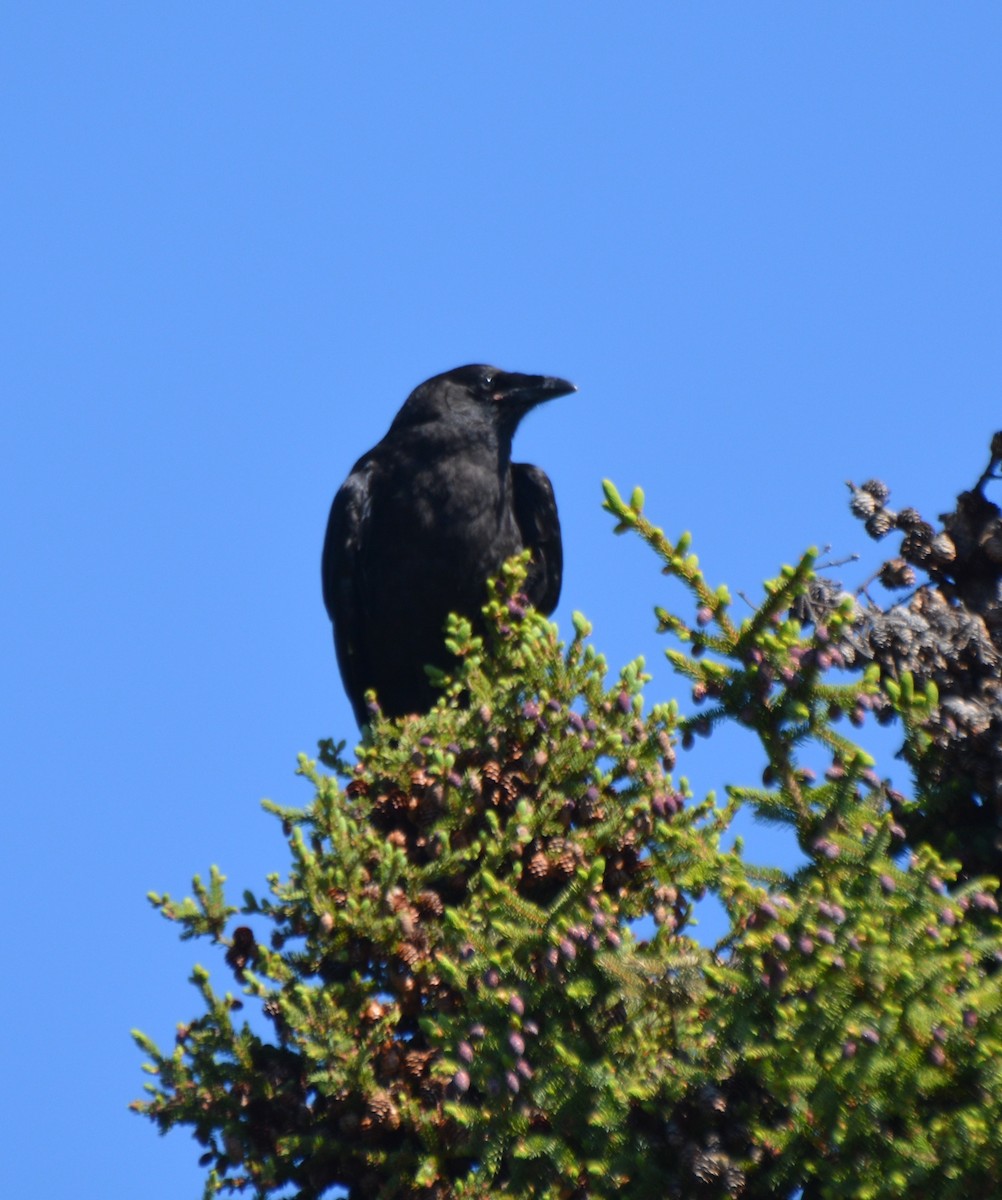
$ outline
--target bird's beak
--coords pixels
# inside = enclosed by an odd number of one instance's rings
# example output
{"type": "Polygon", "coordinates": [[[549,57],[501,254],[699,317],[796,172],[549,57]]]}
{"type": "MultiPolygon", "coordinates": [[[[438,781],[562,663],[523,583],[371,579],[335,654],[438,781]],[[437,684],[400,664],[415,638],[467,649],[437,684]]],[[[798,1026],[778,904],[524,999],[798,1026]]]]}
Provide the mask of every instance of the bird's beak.
{"type": "Polygon", "coordinates": [[[526,410],[540,403],[577,391],[577,387],[568,381],[555,377],[514,373],[498,372],[493,381],[492,390],[495,403],[526,410]]]}

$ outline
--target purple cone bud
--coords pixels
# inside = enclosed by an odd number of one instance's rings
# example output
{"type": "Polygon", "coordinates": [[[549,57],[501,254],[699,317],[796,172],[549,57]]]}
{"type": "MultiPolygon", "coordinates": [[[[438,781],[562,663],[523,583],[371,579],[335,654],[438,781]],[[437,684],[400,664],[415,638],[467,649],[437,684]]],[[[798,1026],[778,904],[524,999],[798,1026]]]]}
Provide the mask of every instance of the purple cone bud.
{"type": "Polygon", "coordinates": [[[505,1080],[509,1091],[514,1094],[518,1093],[520,1089],[520,1085],[518,1077],[514,1071],[508,1070],[505,1074],[505,1080]]]}
{"type": "Polygon", "coordinates": [[[468,1064],[472,1062],[474,1057],[474,1051],[469,1042],[464,1041],[459,1043],[457,1050],[458,1055],[460,1059],[468,1064]]]}
{"type": "Polygon", "coordinates": [[[774,945],[780,950],[785,952],[789,950],[791,946],[791,939],[783,932],[777,932],[772,939],[774,945]]]}
{"type": "Polygon", "coordinates": [[[808,955],[812,954],[814,949],[814,944],[811,938],[805,935],[798,939],[798,947],[803,954],[808,955]]]}
{"type": "Polygon", "coordinates": [[[523,1032],[529,1036],[537,1036],[539,1032],[539,1026],[534,1020],[526,1020],[523,1025],[523,1032]]]}
{"type": "Polygon", "coordinates": [[[509,1045],[515,1054],[520,1056],[524,1054],[525,1048],[524,1040],[518,1032],[512,1032],[509,1036],[508,1041],[509,1045]]]}
{"type": "Polygon", "coordinates": [[[524,1079],[528,1080],[532,1078],[533,1074],[532,1070],[529,1064],[524,1058],[520,1058],[516,1064],[516,1070],[524,1079]]]}
{"type": "Polygon", "coordinates": [[[879,881],[882,888],[888,894],[893,893],[896,889],[896,881],[889,875],[885,873],[879,877],[879,881]]]}
{"type": "Polygon", "coordinates": [[[835,941],[835,935],[831,930],[825,927],[823,927],[818,929],[817,934],[818,939],[829,946],[834,945],[835,941]]]}
{"type": "Polygon", "coordinates": [[[473,1040],[482,1040],[486,1035],[486,1029],[481,1023],[475,1023],[470,1027],[469,1034],[473,1040]]]}
{"type": "Polygon", "coordinates": [[[993,896],[986,892],[980,891],[972,894],[971,898],[976,908],[995,913],[999,912],[999,905],[993,896]]]}
{"type": "Polygon", "coordinates": [[[880,1040],[878,1032],[870,1026],[861,1030],[861,1038],[871,1044],[877,1045],[880,1040]]]}
{"type": "Polygon", "coordinates": [[[459,1070],[454,1076],[452,1081],[455,1088],[460,1094],[466,1093],[469,1089],[471,1083],[469,1074],[464,1070],[459,1070]]]}
{"type": "Polygon", "coordinates": [[[518,993],[512,993],[509,999],[509,1007],[514,1013],[520,1016],[524,1014],[525,1008],[523,1000],[518,993]]]}

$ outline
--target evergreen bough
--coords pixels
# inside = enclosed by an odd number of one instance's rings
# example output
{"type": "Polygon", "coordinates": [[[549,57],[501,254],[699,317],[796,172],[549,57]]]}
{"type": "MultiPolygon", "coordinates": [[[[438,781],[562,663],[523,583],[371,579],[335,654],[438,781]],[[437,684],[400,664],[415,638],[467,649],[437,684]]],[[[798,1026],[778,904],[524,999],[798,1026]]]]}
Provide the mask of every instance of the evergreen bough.
{"type": "MultiPolygon", "coordinates": [[[[984,834],[979,776],[943,766],[972,761],[970,737],[944,716],[943,688],[962,684],[893,655],[879,629],[901,613],[860,603],[815,574],[813,553],[768,582],[757,610],[737,618],[726,589],[710,587],[684,535],[674,544],[645,518],[640,490],[627,502],[607,483],[606,509],[647,542],[691,597],[691,616],[657,609],[674,668],[689,680],[697,711],[685,716],[674,701],[643,710],[643,661],[628,664],[612,682],[579,614],[569,645],[519,595],[526,561],[513,559],[493,586],[484,639],[453,617],[447,637],[461,664],[432,713],[390,722],[375,712],[353,763],[330,741],[298,768],[316,794],[305,810],[266,804],[282,824],[292,858],[288,874],[233,908],[216,868],[187,901],[150,897],[183,934],[220,944],[239,989],[221,993],[201,966],[193,974],[205,1011],[183,1025],[169,1053],[138,1033],[153,1081],[136,1107],[163,1131],[186,1124],[205,1149],[206,1197],[232,1193],[311,1200],[339,1189],[355,1200],[614,1197],[964,1197],[995,1194],[1002,1171],[1002,990],[999,985],[997,845],[980,835],[973,860],[963,861],[951,812],[974,813],[984,834]],[[724,724],[742,725],[762,746],[762,783],[698,799],[677,768],[677,752],[724,724]],[[844,713],[857,725],[868,712],[901,718],[916,794],[907,800],[880,778],[869,755],[836,726],[844,713]],[[729,830],[740,810],[793,830],[803,856],[796,869],[749,863],[729,830]],[[725,907],[729,928],[715,947],[691,935],[693,903],[710,894],[725,907]],[[828,762],[819,779],[804,763],[828,762]]],[[[981,620],[987,647],[999,633],[936,562],[925,588],[966,621],[981,620]]],[[[864,520],[887,507],[872,480],[873,507],[853,496],[864,520]]],[[[975,507],[995,535],[1000,511],[983,498],[975,507]]],[[[984,601],[999,606],[998,567],[984,601]]],[[[998,435],[980,494],[1002,452],[998,435]]]]}

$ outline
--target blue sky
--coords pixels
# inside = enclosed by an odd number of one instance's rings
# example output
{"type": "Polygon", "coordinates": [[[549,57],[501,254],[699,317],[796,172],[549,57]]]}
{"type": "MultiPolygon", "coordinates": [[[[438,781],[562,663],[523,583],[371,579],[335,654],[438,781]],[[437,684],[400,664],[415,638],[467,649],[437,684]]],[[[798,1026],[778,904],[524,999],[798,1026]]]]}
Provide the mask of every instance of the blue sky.
{"type": "MultiPolygon", "coordinates": [[[[900,501],[934,516],[979,475],[1000,416],[1002,11],[996,4],[527,4],[54,4],[43,1],[8,10],[0,53],[3,443],[4,754],[7,994],[4,1042],[8,1193],[155,1200],[201,1195],[196,1147],[183,1131],[161,1142],[125,1105],[143,1086],[130,1026],[169,1044],[175,1024],[198,1011],[186,974],[201,959],[225,987],[222,961],[177,937],[145,904],[148,889],[186,894],[191,875],[219,863],[237,896],[287,864],[278,827],[257,801],[307,802],[293,759],[323,736],[354,736],[319,595],[319,552],[330,499],[355,458],[378,439],[410,389],[428,375],[471,360],[569,377],[581,390],[533,414],[517,437],[516,454],[547,469],[560,501],[567,564],[558,622],[583,609],[612,666],[644,653],[655,676],[651,698],[673,694],[650,609],[672,596],[644,548],[611,535],[599,481],[646,487],[649,514],[672,534],[689,528],[709,577],[749,591],[811,543],[880,558],[847,511],[844,480],[881,474],[900,501]]],[[[729,750],[693,761],[696,790],[739,778],[745,759],[729,750]]],[[[842,567],[845,582],[861,582],[866,568],[842,567]]],[[[771,833],[759,831],[756,852],[769,856],[771,833]]]]}

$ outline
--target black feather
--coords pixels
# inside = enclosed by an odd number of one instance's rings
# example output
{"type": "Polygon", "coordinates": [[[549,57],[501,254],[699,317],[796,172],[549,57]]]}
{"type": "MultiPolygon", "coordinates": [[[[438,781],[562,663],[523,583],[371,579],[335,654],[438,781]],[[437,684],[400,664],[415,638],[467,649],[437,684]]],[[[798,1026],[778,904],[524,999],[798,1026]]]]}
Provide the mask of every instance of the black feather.
{"type": "Polygon", "coordinates": [[[380,443],[359,460],[333,500],[322,557],[323,598],[331,620],[342,679],[359,725],[367,719],[364,692],[374,688],[382,711],[392,716],[429,709],[437,696],[423,667],[428,664],[450,669],[443,634],[448,613],[457,612],[478,623],[487,581],[511,555],[529,547],[533,557],[526,585],[528,600],[547,615],[560,599],[562,549],[556,503],[548,477],[536,466],[511,463],[511,442],[520,420],[534,405],[577,389],[559,378],[506,373],[487,366],[467,366],[430,379],[413,391],[380,443]]]}

